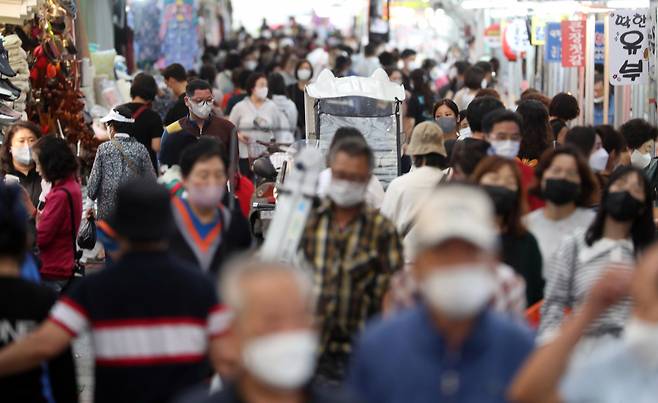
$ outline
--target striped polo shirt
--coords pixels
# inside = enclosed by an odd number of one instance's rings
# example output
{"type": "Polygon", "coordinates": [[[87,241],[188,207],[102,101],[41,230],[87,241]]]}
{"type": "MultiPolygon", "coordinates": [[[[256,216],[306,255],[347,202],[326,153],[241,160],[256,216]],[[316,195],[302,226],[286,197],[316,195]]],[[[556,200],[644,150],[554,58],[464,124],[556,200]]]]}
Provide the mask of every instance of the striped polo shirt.
{"type": "Polygon", "coordinates": [[[49,320],[75,336],[86,330],[91,332],[95,358],[95,403],[124,401],[145,402],[164,402],[183,390],[204,380],[209,374],[207,354],[210,339],[221,335],[227,326],[229,315],[219,304],[212,282],[198,271],[191,270],[166,252],[141,252],[127,254],[120,261],[97,274],[86,277],[53,307],[49,320]]]}

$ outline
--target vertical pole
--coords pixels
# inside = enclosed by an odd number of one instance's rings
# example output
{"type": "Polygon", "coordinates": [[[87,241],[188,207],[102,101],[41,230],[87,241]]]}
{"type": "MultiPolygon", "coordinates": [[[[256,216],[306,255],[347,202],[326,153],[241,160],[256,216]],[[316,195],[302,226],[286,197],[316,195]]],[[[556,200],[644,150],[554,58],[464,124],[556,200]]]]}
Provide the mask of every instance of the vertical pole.
{"type": "Polygon", "coordinates": [[[586,50],[584,78],[584,87],[585,117],[584,115],[585,124],[594,124],[594,94],[595,56],[595,30],[596,18],[595,14],[589,14],[586,19],[586,50]]]}
{"type": "Polygon", "coordinates": [[[609,79],[610,75],[609,60],[609,40],[608,33],[610,28],[609,25],[609,19],[607,15],[604,15],[604,90],[603,113],[603,124],[610,124],[609,120],[610,98],[610,88],[609,79]]]}

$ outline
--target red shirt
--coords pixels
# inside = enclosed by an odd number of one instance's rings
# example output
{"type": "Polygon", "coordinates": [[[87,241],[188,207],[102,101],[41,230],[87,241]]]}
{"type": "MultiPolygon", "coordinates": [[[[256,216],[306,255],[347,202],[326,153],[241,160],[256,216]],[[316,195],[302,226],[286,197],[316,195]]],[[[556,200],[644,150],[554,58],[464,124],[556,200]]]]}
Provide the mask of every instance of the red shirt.
{"type": "Polygon", "coordinates": [[[518,159],[516,159],[517,165],[521,173],[522,190],[524,191],[526,195],[529,212],[531,212],[540,208],[544,207],[545,203],[542,199],[528,193],[531,187],[534,186],[535,178],[534,173],[534,169],[530,166],[525,164],[518,159]]]}
{"type": "Polygon", "coordinates": [[[77,236],[82,216],[82,199],[80,186],[73,175],[68,178],[55,183],[46,197],[44,210],[38,215],[37,224],[37,245],[39,249],[39,255],[42,265],[40,272],[45,279],[67,279],[73,274],[74,262],[72,232],[72,225],[74,226],[73,233],[77,236]],[[71,221],[71,212],[67,194],[63,189],[67,189],[71,196],[73,204],[73,225],[71,221]]]}

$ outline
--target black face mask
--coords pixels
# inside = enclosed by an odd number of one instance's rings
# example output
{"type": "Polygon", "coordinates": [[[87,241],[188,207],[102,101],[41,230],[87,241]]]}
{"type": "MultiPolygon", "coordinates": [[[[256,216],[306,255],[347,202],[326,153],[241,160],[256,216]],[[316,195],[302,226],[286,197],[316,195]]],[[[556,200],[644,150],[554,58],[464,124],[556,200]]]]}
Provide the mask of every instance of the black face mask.
{"type": "Polygon", "coordinates": [[[482,187],[489,196],[494,204],[496,215],[506,217],[515,207],[517,200],[517,193],[501,186],[490,186],[486,185],[482,187]]]}
{"type": "Polygon", "coordinates": [[[559,206],[561,206],[576,201],[580,194],[580,185],[574,182],[562,179],[547,179],[546,182],[545,187],[542,192],[545,199],[559,206]]]}
{"type": "Polygon", "coordinates": [[[634,221],[639,216],[644,213],[644,203],[636,199],[627,191],[622,191],[618,192],[613,192],[609,193],[605,201],[605,207],[607,212],[614,220],[622,222],[634,221]]]}

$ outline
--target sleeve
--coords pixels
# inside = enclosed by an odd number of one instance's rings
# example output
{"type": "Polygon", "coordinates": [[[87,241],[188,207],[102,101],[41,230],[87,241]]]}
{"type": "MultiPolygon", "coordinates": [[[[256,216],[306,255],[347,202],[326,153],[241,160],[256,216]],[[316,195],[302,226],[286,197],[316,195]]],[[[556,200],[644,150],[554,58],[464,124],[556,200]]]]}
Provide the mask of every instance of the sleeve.
{"type": "Polygon", "coordinates": [[[175,146],[172,142],[174,141],[172,137],[165,128],[162,136],[161,147],[159,158],[161,165],[165,165],[170,166],[177,165],[177,161],[174,161],[175,157],[175,146]]]}
{"type": "Polygon", "coordinates": [[[57,234],[57,230],[64,222],[64,220],[71,220],[68,216],[68,203],[66,194],[62,191],[58,191],[54,190],[48,194],[44,209],[39,218],[37,228],[37,244],[42,247],[51,243],[57,234]]]}
{"type": "Polygon", "coordinates": [[[563,321],[565,314],[565,310],[569,308],[571,282],[575,268],[573,264],[575,260],[577,237],[571,236],[564,241],[550,260],[548,273],[551,273],[545,292],[544,302],[541,309],[541,319],[539,331],[539,340],[540,344],[551,339],[563,321]]]}
{"type": "Polygon", "coordinates": [[[238,252],[247,250],[251,247],[252,243],[250,228],[249,222],[242,213],[241,209],[237,206],[231,213],[231,231],[233,236],[231,237],[234,243],[234,251],[238,252]]]}
{"type": "Polygon", "coordinates": [[[88,195],[90,199],[95,200],[98,198],[100,187],[102,171],[103,147],[99,147],[94,162],[90,175],[88,182],[88,195]]]}
{"type": "Polygon", "coordinates": [[[148,152],[145,147],[140,144],[139,151],[139,156],[141,168],[143,173],[143,177],[149,179],[156,180],[156,176],[153,165],[148,152]]]}
{"type": "Polygon", "coordinates": [[[232,109],[229,115],[228,120],[239,129],[240,129],[241,109],[242,109],[239,104],[236,104],[232,109]]]}
{"type": "Polygon", "coordinates": [[[62,296],[52,309],[48,320],[60,327],[73,337],[75,337],[84,331],[88,326],[90,322],[89,316],[87,311],[80,300],[81,290],[84,284],[78,284],[78,286],[73,288],[72,292],[66,296],[62,296]]]}
{"type": "Polygon", "coordinates": [[[412,96],[409,100],[407,113],[405,116],[409,118],[414,118],[418,115],[422,113],[421,105],[420,104],[417,97],[416,96],[412,96]]]}
{"type": "Polygon", "coordinates": [[[528,262],[530,270],[526,271],[532,275],[528,278],[526,288],[527,286],[526,295],[527,293],[528,306],[531,306],[544,298],[545,281],[542,274],[543,272],[543,259],[536,239],[529,231],[527,234],[529,240],[528,243],[528,262]]]}
{"type": "Polygon", "coordinates": [[[224,336],[228,331],[234,314],[229,310],[227,306],[220,302],[214,287],[210,286],[209,289],[209,304],[207,320],[207,334],[210,339],[224,336]]]}
{"type": "Polygon", "coordinates": [[[377,209],[381,207],[384,197],[385,193],[382,185],[378,178],[374,175],[373,175],[368,185],[367,192],[368,190],[368,198],[371,206],[377,209]]]}
{"type": "Polygon", "coordinates": [[[375,292],[375,301],[382,301],[389,288],[391,277],[397,272],[403,268],[403,250],[401,241],[392,223],[382,216],[385,221],[383,225],[383,232],[380,238],[379,245],[379,250],[381,254],[381,271],[377,277],[377,284],[375,292]]]}
{"type": "Polygon", "coordinates": [[[377,401],[375,396],[377,392],[377,388],[372,389],[372,375],[369,366],[369,356],[366,352],[368,346],[364,341],[362,335],[358,341],[349,366],[345,386],[346,390],[357,398],[359,402],[368,403],[373,403],[377,401]]]}
{"type": "Polygon", "coordinates": [[[398,219],[397,215],[398,209],[399,193],[397,189],[396,183],[394,180],[389,186],[384,194],[380,209],[380,213],[393,222],[398,227],[398,219]]]}
{"type": "Polygon", "coordinates": [[[159,138],[162,137],[163,123],[162,119],[160,117],[157,113],[153,113],[149,128],[150,136],[151,139],[155,138],[159,138]]]}

